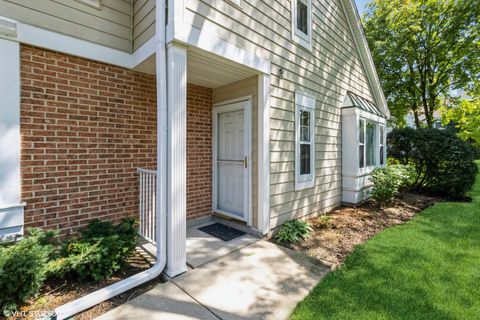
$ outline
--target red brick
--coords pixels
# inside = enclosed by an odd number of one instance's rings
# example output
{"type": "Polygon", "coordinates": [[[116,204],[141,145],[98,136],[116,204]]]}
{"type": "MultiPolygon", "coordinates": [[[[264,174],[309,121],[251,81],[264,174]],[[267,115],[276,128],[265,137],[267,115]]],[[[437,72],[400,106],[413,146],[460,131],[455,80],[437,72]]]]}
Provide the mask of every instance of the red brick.
{"type": "MultiPolygon", "coordinates": [[[[50,229],[57,229],[64,235],[73,233],[92,219],[97,218],[118,222],[125,217],[138,217],[138,168],[154,169],[156,165],[156,88],[154,76],[33,47],[22,45],[21,50],[21,133],[25,148],[21,149],[22,199],[28,203],[25,212],[25,226],[39,226],[50,229]]],[[[211,214],[212,193],[211,188],[212,108],[213,90],[188,84],[187,106],[187,218],[196,218],[211,214]]]]}

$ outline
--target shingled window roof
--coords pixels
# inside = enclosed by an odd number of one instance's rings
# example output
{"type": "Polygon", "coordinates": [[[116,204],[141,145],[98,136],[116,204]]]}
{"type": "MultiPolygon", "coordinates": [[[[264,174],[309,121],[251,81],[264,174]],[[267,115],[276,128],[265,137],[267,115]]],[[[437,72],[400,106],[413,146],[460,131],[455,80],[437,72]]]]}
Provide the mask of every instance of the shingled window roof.
{"type": "Polygon", "coordinates": [[[385,115],[381,112],[379,110],[376,105],[372,102],[360,96],[355,94],[352,92],[348,91],[347,94],[349,100],[351,100],[345,103],[345,108],[347,108],[356,107],[368,112],[379,116],[385,118],[385,115]]]}

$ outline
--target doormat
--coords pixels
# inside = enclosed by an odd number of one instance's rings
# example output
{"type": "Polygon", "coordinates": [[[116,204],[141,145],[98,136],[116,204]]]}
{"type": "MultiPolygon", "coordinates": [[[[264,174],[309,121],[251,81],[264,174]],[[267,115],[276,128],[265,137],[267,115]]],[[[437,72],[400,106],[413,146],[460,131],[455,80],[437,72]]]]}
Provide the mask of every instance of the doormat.
{"type": "Polygon", "coordinates": [[[224,241],[229,241],[236,238],[246,234],[246,233],[220,223],[214,223],[209,225],[202,227],[197,230],[199,230],[220,239],[224,241]]]}

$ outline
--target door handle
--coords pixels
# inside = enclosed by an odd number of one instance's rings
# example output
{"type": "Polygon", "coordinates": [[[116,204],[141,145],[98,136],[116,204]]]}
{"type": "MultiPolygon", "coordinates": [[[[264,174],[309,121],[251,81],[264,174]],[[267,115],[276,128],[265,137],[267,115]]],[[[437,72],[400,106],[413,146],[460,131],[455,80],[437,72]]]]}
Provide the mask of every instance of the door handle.
{"type": "Polygon", "coordinates": [[[244,158],[244,167],[247,168],[248,166],[248,158],[246,155],[244,158]]]}

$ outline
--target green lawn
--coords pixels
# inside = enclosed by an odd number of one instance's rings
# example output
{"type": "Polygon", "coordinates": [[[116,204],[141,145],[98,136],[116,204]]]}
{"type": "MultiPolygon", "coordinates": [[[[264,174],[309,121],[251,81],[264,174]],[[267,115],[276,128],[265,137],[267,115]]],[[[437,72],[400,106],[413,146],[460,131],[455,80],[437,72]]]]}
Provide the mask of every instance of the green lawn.
{"type": "Polygon", "coordinates": [[[295,320],[316,319],[416,319],[480,319],[480,173],[470,194],[474,201],[470,203],[439,203],[425,210],[408,223],[385,230],[365,244],[358,247],[340,269],[327,275],[310,294],[307,298],[298,305],[290,318],[295,320]]]}

